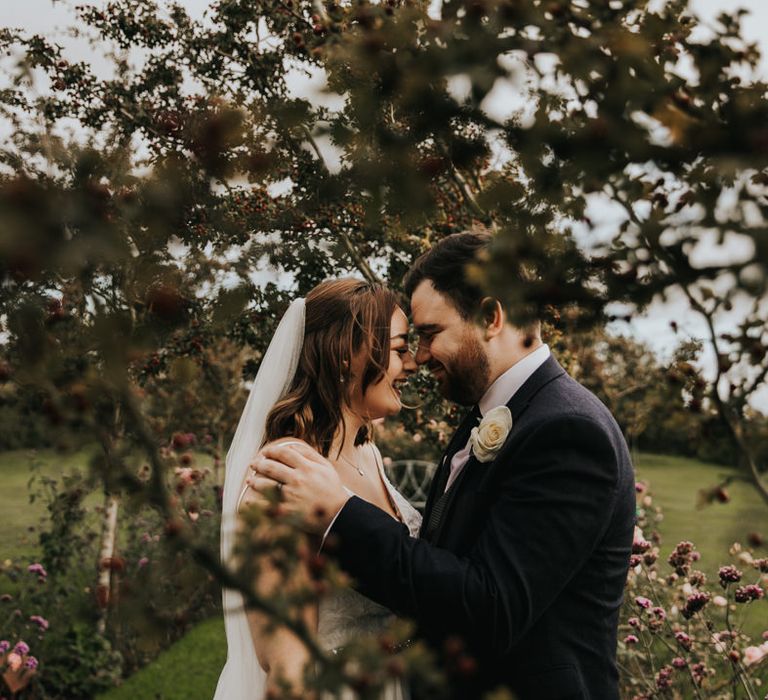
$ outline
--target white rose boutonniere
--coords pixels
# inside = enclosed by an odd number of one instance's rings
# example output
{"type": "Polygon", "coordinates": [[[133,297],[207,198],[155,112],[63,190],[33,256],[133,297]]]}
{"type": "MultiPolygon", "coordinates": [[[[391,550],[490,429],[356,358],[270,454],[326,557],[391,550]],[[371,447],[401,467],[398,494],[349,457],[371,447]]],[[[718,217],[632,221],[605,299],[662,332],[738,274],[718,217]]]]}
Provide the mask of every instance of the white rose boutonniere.
{"type": "Polygon", "coordinates": [[[471,448],[476,458],[482,463],[486,463],[492,461],[496,454],[502,447],[513,425],[512,414],[507,406],[499,406],[489,411],[482,419],[479,425],[472,429],[470,437],[471,448]]]}

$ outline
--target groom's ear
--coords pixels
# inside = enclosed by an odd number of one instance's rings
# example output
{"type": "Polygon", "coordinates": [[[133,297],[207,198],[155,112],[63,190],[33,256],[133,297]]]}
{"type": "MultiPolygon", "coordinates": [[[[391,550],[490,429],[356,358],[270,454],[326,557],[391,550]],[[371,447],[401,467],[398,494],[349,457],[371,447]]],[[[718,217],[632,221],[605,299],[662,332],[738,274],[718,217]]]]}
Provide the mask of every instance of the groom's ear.
{"type": "Polygon", "coordinates": [[[498,299],[491,297],[485,297],[481,303],[481,310],[482,322],[486,340],[496,336],[501,332],[504,324],[504,315],[502,307],[498,299]]]}

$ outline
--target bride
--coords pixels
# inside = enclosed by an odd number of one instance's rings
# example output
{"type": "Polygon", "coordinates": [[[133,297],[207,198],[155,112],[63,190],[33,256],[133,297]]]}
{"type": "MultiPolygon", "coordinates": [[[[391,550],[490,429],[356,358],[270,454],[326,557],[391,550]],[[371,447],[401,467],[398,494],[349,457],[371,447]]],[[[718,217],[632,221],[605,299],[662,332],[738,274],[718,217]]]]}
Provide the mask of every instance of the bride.
{"type": "MultiPolygon", "coordinates": [[[[232,565],[235,535],[242,522],[237,515],[258,497],[247,487],[248,466],[264,443],[290,437],[303,439],[333,462],[345,487],[405,524],[414,538],[418,533],[421,516],[391,484],[385,475],[380,453],[371,440],[370,422],[399,412],[401,406],[399,385],[417,368],[407,345],[408,321],[393,292],[382,286],[352,279],[324,281],[302,299],[294,300],[282,319],[261,364],[227,456],[221,534],[221,560],[232,565]]],[[[260,613],[245,610],[241,593],[225,588],[223,595],[228,656],[217,686],[215,700],[262,700],[281,678],[300,694],[308,656],[303,644],[285,628],[273,628],[260,613]]],[[[351,639],[381,631],[392,620],[392,613],[348,587],[327,597],[308,616],[308,623],[315,628],[320,646],[328,651],[342,647],[351,639]]],[[[262,566],[257,590],[269,590],[285,583],[277,572],[262,566]]],[[[393,682],[384,690],[386,700],[405,698],[405,688],[393,682]]]]}

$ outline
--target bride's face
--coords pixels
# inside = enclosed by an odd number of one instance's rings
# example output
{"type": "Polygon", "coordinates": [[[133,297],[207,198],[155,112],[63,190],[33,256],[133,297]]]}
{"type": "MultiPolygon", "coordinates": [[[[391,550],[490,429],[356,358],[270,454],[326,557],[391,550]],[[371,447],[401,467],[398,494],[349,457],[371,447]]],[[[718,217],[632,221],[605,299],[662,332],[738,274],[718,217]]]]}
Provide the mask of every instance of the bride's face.
{"type": "MultiPolygon", "coordinates": [[[[368,386],[365,392],[356,391],[352,401],[352,411],[371,420],[397,414],[402,407],[400,386],[416,369],[416,364],[408,346],[408,336],[409,326],[406,314],[397,306],[393,313],[390,326],[390,349],[388,365],[384,375],[379,381],[368,386]]],[[[362,367],[353,368],[353,374],[360,376],[362,367]]]]}

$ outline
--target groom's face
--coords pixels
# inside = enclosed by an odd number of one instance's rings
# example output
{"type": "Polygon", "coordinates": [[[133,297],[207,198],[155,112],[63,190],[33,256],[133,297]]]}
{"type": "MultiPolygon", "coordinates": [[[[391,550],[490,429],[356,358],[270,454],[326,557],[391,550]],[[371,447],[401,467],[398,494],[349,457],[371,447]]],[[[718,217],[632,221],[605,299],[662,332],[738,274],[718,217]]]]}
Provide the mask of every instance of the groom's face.
{"type": "Polygon", "coordinates": [[[478,402],[488,387],[490,375],[489,363],[482,341],[482,333],[476,324],[463,318],[450,299],[436,290],[428,278],[417,286],[411,298],[412,319],[419,336],[419,346],[415,358],[417,364],[424,365],[431,371],[438,383],[440,392],[447,399],[462,405],[472,405],[478,402]]]}

